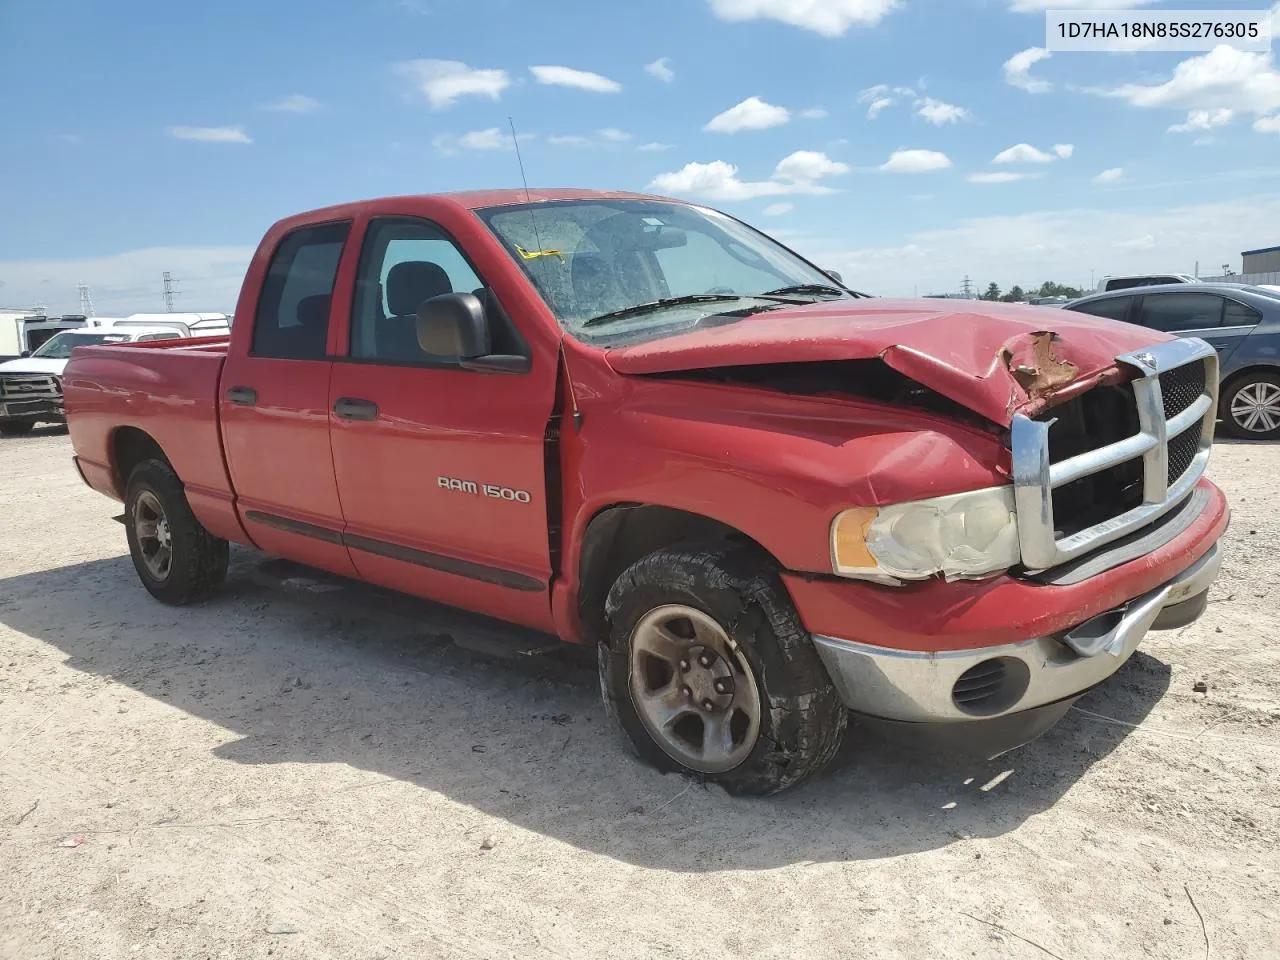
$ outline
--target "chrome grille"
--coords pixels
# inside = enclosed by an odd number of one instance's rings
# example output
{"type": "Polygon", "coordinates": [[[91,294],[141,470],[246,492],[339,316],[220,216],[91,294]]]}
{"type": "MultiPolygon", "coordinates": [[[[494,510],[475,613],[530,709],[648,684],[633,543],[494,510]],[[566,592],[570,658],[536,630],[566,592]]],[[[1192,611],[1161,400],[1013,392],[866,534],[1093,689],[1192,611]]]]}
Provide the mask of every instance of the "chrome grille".
{"type": "Polygon", "coordinates": [[[30,375],[0,374],[0,397],[9,400],[30,400],[55,399],[61,397],[61,385],[58,377],[51,375],[30,375]]]}
{"type": "Polygon", "coordinates": [[[1218,370],[1217,355],[1210,345],[1195,337],[1161,343],[1146,350],[1116,358],[1121,364],[1137,369],[1138,377],[1131,382],[1138,428],[1111,433],[1095,448],[1055,460],[1050,450],[1050,429],[1055,419],[1034,420],[1020,414],[1014,417],[1011,434],[1016,505],[1023,565],[1032,570],[1048,569],[1111,542],[1157,520],[1189,494],[1204,471],[1208,459],[1216,415],[1218,370]],[[1128,474],[1129,489],[1125,497],[1114,500],[1114,512],[1104,516],[1090,515],[1085,526],[1055,522],[1055,492],[1089,478],[1113,476],[1128,474]]]}

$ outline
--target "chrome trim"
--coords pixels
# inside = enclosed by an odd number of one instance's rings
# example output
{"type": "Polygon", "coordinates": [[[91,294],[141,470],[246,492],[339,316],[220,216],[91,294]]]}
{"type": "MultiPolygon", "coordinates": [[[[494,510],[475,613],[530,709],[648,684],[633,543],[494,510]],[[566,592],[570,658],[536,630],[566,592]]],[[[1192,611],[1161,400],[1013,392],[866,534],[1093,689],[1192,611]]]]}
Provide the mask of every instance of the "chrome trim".
{"type": "Polygon", "coordinates": [[[1011,424],[1012,465],[1022,561],[1031,570],[1047,570],[1129,534],[1172,510],[1195,486],[1207,466],[1217,409],[1218,359],[1213,346],[1198,338],[1182,338],[1118,357],[1117,362],[1136,368],[1140,376],[1132,382],[1139,421],[1139,433],[1055,464],[1050,464],[1049,431],[1054,420],[1038,421],[1016,413],[1011,424]],[[1140,457],[1143,462],[1143,503],[1134,509],[1062,539],[1056,538],[1052,502],[1053,489],[1140,457]],[[1196,361],[1205,362],[1205,392],[1190,407],[1166,421],[1159,375],[1196,361]],[[1168,440],[1193,427],[1197,419],[1203,423],[1199,449],[1188,469],[1171,486],[1168,482],[1168,440]]]}
{"type": "Polygon", "coordinates": [[[1222,561],[1222,549],[1216,544],[1199,561],[1167,583],[1067,631],[1062,637],[1036,637],[1014,644],[962,650],[931,652],[904,651],[819,635],[812,637],[816,648],[841,699],[850,709],[881,718],[914,722],[965,721],[1009,714],[1049,704],[1081,693],[1110,677],[1133,653],[1162,610],[1207,591],[1217,575],[1222,561]],[[955,706],[951,689],[965,671],[992,658],[1013,658],[1023,661],[1031,677],[1023,695],[1000,712],[978,717],[955,706]],[[1088,632],[1088,625],[1113,619],[1120,613],[1119,620],[1096,634],[1088,632]],[[1092,656],[1077,653],[1080,648],[1092,649],[1092,656]],[[1077,651],[1067,644],[1078,638],[1077,651]]]}

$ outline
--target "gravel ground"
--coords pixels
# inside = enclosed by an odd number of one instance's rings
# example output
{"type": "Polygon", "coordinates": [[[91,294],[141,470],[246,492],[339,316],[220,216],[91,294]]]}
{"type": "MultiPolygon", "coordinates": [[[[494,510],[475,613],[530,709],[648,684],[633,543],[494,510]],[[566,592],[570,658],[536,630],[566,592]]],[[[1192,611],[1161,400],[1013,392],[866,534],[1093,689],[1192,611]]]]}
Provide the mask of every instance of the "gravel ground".
{"type": "Polygon", "coordinates": [[[599,704],[590,663],[564,652],[538,653],[536,640],[354,585],[339,587],[237,550],[226,591],[207,605],[175,611],[153,602],[135,582],[115,504],[80,486],[63,432],[0,441],[0,957],[11,958],[488,958],[601,957],[1222,958],[1280,957],[1280,611],[1280,446],[1220,444],[1211,471],[1234,502],[1227,558],[1206,617],[1184,630],[1153,634],[1124,669],[1038,742],[988,764],[938,759],[862,736],[828,777],[773,800],[738,800],[644,768],[621,752],[599,704]]]}

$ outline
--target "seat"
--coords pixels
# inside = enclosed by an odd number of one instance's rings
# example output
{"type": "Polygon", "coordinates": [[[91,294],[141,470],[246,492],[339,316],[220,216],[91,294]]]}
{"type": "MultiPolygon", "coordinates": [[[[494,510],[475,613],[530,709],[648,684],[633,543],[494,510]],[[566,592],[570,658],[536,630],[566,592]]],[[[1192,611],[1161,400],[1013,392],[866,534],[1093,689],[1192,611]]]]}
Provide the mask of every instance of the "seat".
{"type": "Polygon", "coordinates": [[[295,309],[296,325],[280,329],[277,335],[285,356],[300,359],[320,359],[326,356],[327,350],[326,342],[331,296],[322,293],[301,298],[295,309]]]}
{"type": "Polygon", "coordinates": [[[581,252],[574,255],[571,261],[571,278],[576,314],[580,317],[593,317],[620,309],[627,304],[614,272],[603,255],[596,253],[581,252]]]}
{"type": "Polygon", "coordinates": [[[388,307],[391,315],[379,321],[375,329],[375,341],[378,358],[389,360],[422,361],[427,357],[418,344],[417,331],[417,312],[422,303],[434,297],[454,292],[447,272],[437,264],[426,261],[408,261],[397,264],[388,272],[385,287],[388,307]]]}

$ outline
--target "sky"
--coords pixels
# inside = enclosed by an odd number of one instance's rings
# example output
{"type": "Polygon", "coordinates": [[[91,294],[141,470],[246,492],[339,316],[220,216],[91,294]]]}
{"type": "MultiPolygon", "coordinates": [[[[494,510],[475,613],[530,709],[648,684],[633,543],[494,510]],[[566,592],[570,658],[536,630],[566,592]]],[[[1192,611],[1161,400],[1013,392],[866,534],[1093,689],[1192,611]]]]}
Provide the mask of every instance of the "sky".
{"type": "Polygon", "coordinates": [[[1280,72],[1271,53],[1046,53],[1045,8],[1239,9],[1266,2],[1071,0],[649,0],[642,4],[578,0],[232,0],[194,5],[125,0],[0,0],[0,287],[0,304],[79,313],[78,282],[87,283],[99,316],[162,309],[162,272],[173,273],[177,310],[232,310],[247,259],[271,222],[304,210],[363,197],[520,185],[507,125],[515,119],[530,184],[652,191],[708,203],[752,223],[867,293],[897,296],[956,291],[962,282],[1033,285],[1049,280],[1083,286],[1108,273],[1240,269],[1240,251],[1280,244],[1280,72]]]}

